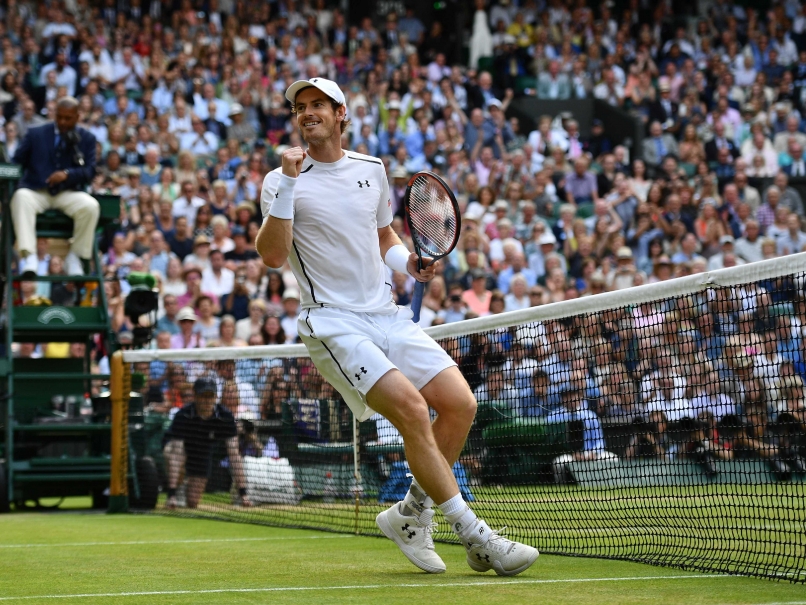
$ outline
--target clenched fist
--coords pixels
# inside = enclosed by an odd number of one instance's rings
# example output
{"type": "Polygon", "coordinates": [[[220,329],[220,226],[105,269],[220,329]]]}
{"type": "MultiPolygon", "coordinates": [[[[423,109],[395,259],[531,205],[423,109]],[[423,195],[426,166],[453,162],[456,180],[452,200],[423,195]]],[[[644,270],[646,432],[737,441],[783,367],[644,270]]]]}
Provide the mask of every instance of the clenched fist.
{"type": "Polygon", "coordinates": [[[282,155],[282,173],[287,176],[294,178],[297,178],[300,172],[302,164],[307,155],[305,151],[300,147],[293,147],[284,151],[282,155]]]}

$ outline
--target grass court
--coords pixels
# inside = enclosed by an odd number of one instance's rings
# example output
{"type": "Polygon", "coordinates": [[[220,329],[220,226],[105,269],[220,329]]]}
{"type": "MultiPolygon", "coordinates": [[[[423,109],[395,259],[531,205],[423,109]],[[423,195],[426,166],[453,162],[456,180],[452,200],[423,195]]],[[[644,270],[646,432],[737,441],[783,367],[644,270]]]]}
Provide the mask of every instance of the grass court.
{"type": "MultiPolygon", "coordinates": [[[[697,573],[613,560],[542,555],[531,569],[513,579],[475,573],[466,565],[464,550],[455,544],[436,544],[449,569],[445,574],[434,576],[415,569],[389,540],[354,535],[152,515],[110,515],[69,510],[55,513],[17,513],[0,516],[0,604],[64,603],[136,605],[334,603],[369,604],[455,603],[514,604],[524,603],[615,604],[706,604],[787,605],[806,604],[804,585],[750,578],[697,573]]],[[[88,504],[78,499],[73,505],[88,504]]]]}

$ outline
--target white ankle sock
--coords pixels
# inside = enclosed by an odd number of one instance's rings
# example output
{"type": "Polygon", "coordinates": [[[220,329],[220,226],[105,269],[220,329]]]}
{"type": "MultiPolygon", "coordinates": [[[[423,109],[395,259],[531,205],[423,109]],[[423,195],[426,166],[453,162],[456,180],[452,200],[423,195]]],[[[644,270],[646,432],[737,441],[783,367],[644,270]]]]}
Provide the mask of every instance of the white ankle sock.
{"type": "Polygon", "coordinates": [[[453,530],[462,537],[473,528],[476,522],[476,515],[467,505],[462,498],[460,493],[442,504],[437,506],[442,512],[453,530]]]}

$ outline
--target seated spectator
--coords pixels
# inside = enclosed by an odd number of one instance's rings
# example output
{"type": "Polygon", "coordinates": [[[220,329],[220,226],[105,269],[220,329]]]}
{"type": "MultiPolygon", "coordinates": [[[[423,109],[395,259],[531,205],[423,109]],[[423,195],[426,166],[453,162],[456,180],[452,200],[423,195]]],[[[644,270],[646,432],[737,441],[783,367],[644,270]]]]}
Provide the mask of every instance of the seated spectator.
{"type": "Polygon", "coordinates": [[[171,336],[171,349],[198,348],[205,348],[206,342],[199,332],[195,330],[195,324],[197,320],[196,314],[193,308],[189,306],[185,306],[180,309],[176,316],[176,320],[179,324],[180,332],[171,336]]]}
{"type": "Polygon", "coordinates": [[[806,246],[806,234],[802,230],[800,217],[793,212],[787,216],[786,223],[787,231],[776,238],[777,250],[779,256],[794,254],[803,251],[806,246]]]}
{"type": "Polygon", "coordinates": [[[523,273],[519,272],[514,275],[510,281],[510,292],[506,294],[504,299],[506,312],[513,311],[527,308],[531,306],[531,300],[528,291],[530,286],[526,277],[523,273]]]}
{"type": "Polygon", "coordinates": [[[633,418],[631,426],[633,433],[624,454],[625,460],[663,460],[666,455],[662,446],[658,441],[655,433],[652,429],[652,425],[640,417],[633,418]]]}
{"type": "Polygon", "coordinates": [[[202,271],[202,278],[201,287],[202,291],[211,293],[219,299],[226,294],[232,292],[235,284],[235,276],[234,272],[225,266],[223,250],[217,249],[212,249],[209,258],[210,266],[202,271]]]}
{"type": "Polygon", "coordinates": [[[253,335],[259,335],[263,326],[266,310],[266,303],[260,298],[249,300],[248,311],[248,316],[235,322],[235,337],[248,343],[253,335]]]}
{"type": "Polygon", "coordinates": [[[554,60],[549,62],[547,71],[540,74],[537,81],[537,99],[543,99],[560,100],[569,99],[571,95],[571,88],[570,83],[566,74],[560,72],[560,65],[558,61],[554,60]]]}
{"type": "Polygon", "coordinates": [[[248,306],[249,308],[250,299],[249,292],[246,286],[246,276],[247,270],[246,266],[242,265],[234,271],[234,283],[232,291],[227,293],[223,294],[220,300],[221,313],[232,316],[236,320],[240,320],[248,318],[249,314],[248,306]]]}
{"type": "Polygon", "coordinates": [[[221,319],[219,325],[219,333],[218,338],[210,342],[208,346],[223,347],[240,347],[247,346],[247,342],[236,337],[236,319],[231,315],[224,315],[221,319]]]}
{"type": "Polygon", "coordinates": [[[549,394],[549,378],[546,372],[541,369],[535,369],[530,380],[530,386],[521,391],[520,396],[518,410],[520,416],[525,417],[541,417],[546,416],[552,412],[559,402],[559,396],[549,394]]]}
{"type": "Polygon", "coordinates": [[[155,331],[158,335],[162,332],[172,336],[180,333],[180,328],[178,320],[178,314],[179,308],[176,295],[171,294],[165,294],[163,300],[164,313],[157,321],[155,327],[155,331]]]}
{"type": "Polygon", "coordinates": [[[461,298],[468,308],[479,316],[487,315],[489,311],[489,305],[491,292],[487,289],[486,284],[487,275],[482,269],[474,269],[470,271],[471,279],[471,287],[462,293],[461,298]]]}
{"type": "Polygon", "coordinates": [[[213,299],[206,295],[202,295],[196,300],[197,318],[193,328],[194,333],[198,334],[205,342],[209,342],[218,338],[219,334],[219,330],[220,318],[215,316],[215,303],[213,299]]]}
{"type": "Polygon", "coordinates": [[[559,484],[576,482],[568,465],[576,461],[616,461],[617,455],[607,450],[601,424],[596,414],[589,409],[584,398],[586,379],[584,372],[576,371],[572,375],[567,387],[561,394],[562,409],[549,414],[546,419],[549,423],[565,423],[568,441],[574,451],[557,457],[552,461],[555,483],[559,484]]]}
{"type": "Polygon", "coordinates": [[[296,286],[286,288],[283,294],[282,301],[282,307],[283,311],[280,319],[286,338],[288,345],[297,341],[297,321],[301,310],[300,303],[300,293],[298,288],[296,286]]]}
{"type": "Polygon", "coordinates": [[[464,320],[469,309],[463,299],[463,290],[460,284],[455,284],[450,287],[446,301],[446,308],[437,313],[437,318],[441,319],[446,323],[452,323],[464,320]]]}
{"type": "Polygon", "coordinates": [[[189,265],[183,272],[183,276],[185,280],[186,288],[186,293],[177,297],[177,301],[180,307],[190,306],[192,308],[196,308],[199,297],[203,295],[208,297],[212,300],[217,303],[218,299],[215,294],[203,291],[201,286],[202,282],[202,271],[198,266],[189,265]]]}
{"type": "Polygon", "coordinates": [[[585,157],[581,157],[574,161],[574,167],[573,171],[568,173],[565,178],[565,189],[567,202],[576,206],[593,203],[599,199],[597,180],[595,175],[588,170],[589,166],[589,162],[585,157]]]}
{"type": "Polygon", "coordinates": [[[23,176],[11,200],[11,209],[17,246],[22,262],[21,273],[37,273],[38,264],[35,227],[37,215],[50,208],[60,210],[74,220],[74,231],[70,250],[65,259],[65,269],[69,275],[84,275],[83,261],[88,264],[92,254],[96,223],[100,212],[99,202],[83,191],[95,175],[96,143],[94,136],[83,129],[76,129],[78,118],[78,103],[74,97],[65,97],[57,101],[55,123],[29,128],[13,156],[13,162],[22,166],[23,176]]]}
{"type": "Polygon", "coordinates": [[[209,156],[213,155],[218,148],[219,140],[217,136],[207,130],[205,122],[199,117],[194,115],[191,120],[192,131],[184,134],[179,138],[180,149],[191,152],[196,155],[209,156]]]}
{"type": "Polygon", "coordinates": [[[670,134],[664,134],[661,122],[655,121],[649,125],[649,136],[643,140],[643,160],[649,167],[657,169],[668,155],[678,156],[678,146],[676,140],[670,134]]]}

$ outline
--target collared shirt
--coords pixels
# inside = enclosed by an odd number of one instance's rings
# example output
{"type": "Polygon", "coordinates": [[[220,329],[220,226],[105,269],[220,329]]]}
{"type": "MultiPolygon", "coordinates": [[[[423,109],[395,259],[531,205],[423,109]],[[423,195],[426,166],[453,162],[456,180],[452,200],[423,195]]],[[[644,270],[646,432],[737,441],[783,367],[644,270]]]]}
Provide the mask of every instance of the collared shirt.
{"type": "Polygon", "coordinates": [[[547,422],[554,423],[568,423],[574,421],[581,421],[583,424],[583,451],[587,452],[594,451],[602,452],[606,450],[604,436],[598,416],[592,411],[586,408],[580,403],[579,407],[573,411],[561,410],[549,414],[546,418],[547,422]]]}
{"type": "Polygon", "coordinates": [[[586,199],[591,199],[593,195],[598,193],[597,181],[595,176],[591,171],[587,171],[580,177],[575,171],[570,173],[566,177],[566,181],[565,188],[566,192],[571,194],[575,200],[586,199]]]}

